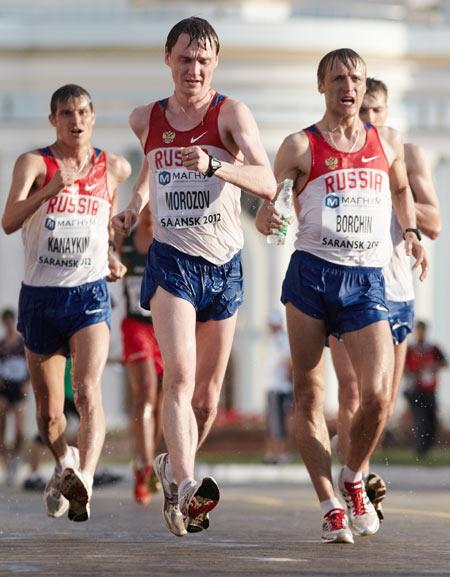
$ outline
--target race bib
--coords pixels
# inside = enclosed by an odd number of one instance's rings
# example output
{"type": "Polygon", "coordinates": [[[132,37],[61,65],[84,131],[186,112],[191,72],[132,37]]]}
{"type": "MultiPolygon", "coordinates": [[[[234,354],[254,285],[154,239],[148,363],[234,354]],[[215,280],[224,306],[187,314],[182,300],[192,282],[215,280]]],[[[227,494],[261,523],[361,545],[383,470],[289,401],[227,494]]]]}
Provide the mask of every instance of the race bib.
{"type": "Polygon", "coordinates": [[[179,228],[196,227],[219,222],[222,218],[221,210],[222,206],[220,195],[224,183],[216,177],[206,177],[204,174],[188,170],[183,167],[178,167],[174,169],[157,171],[155,175],[156,181],[156,199],[157,217],[161,226],[169,228],[179,228]]]}

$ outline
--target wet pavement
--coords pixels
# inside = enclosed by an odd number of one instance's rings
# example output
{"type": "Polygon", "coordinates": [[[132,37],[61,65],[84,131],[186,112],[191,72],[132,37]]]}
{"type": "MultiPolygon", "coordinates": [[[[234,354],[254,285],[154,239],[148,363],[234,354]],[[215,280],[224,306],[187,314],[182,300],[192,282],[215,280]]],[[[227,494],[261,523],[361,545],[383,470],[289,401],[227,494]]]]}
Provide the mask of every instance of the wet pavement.
{"type": "Polygon", "coordinates": [[[170,534],[164,526],[161,514],[162,496],[157,496],[147,509],[132,503],[129,478],[116,485],[98,489],[94,495],[91,520],[77,525],[64,518],[52,519],[45,516],[41,495],[23,492],[18,488],[0,487],[0,512],[2,523],[0,535],[0,576],[25,575],[69,577],[162,576],[193,575],[226,576],[271,575],[322,576],[364,575],[370,577],[401,575],[408,576],[450,575],[450,501],[448,484],[432,482],[428,488],[426,475],[418,475],[414,487],[414,470],[406,469],[407,488],[401,491],[397,481],[393,482],[385,507],[386,518],[379,533],[371,537],[356,537],[354,545],[324,545],[320,543],[320,515],[312,491],[307,483],[267,482],[237,484],[223,481],[221,503],[211,516],[211,528],[201,533],[178,538],[170,534]]]}

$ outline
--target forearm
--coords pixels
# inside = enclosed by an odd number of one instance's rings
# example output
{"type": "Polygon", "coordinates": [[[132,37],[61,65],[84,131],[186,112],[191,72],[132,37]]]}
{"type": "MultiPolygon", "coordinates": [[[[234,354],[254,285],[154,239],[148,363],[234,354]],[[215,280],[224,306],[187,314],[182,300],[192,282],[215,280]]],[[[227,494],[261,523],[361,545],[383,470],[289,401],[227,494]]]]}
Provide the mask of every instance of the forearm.
{"type": "Polygon", "coordinates": [[[223,180],[240,188],[247,192],[265,200],[272,201],[276,195],[276,180],[270,168],[262,165],[236,165],[229,163],[223,162],[221,168],[216,171],[215,175],[223,180]]]}
{"type": "Polygon", "coordinates": [[[20,229],[26,220],[36,212],[53,194],[49,191],[47,187],[44,188],[23,200],[16,200],[11,205],[6,207],[5,211],[2,218],[2,226],[6,234],[11,234],[20,229]]]}
{"type": "Polygon", "coordinates": [[[441,218],[439,209],[432,205],[415,202],[416,217],[417,225],[424,234],[430,238],[433,239],[437,238],[441,231],[441,218]]]}
{"type": "Polygon", "coordinates": [[[416,228],[417,226],[414,202],[410,189],[407,186],[399,189],[392,194],[392,200],[398,222],[403,231],[407,228],[416,228]]]}

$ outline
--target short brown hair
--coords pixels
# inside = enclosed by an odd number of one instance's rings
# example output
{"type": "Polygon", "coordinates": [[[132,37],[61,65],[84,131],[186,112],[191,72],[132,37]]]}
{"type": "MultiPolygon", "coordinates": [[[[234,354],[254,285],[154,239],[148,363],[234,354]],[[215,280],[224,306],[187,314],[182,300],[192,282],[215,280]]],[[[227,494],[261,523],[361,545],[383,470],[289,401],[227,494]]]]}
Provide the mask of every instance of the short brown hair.
{"type": "Polygon", "coordinates": [[[57,111],[59,104],[67,102],[71,98],[86,97],[89,101],[90,107],[92,111],[93,109],[92,98],[87,90],[78,85],[72,84],[68,84],[61,87],[54,92],[51,98],[50,105],[51,115],[55,115],[57,111]]]}
{"type": "Polygon", "coordinates": [[[328,53],[323,57],[319,63],[317,71],[317,78],[319,82],[323,82],[328,69],[332,68],[332,67],[336,61],[342,63],[347,67],[351,66],[356,67],[361,64],[366,71],[366,66],[365,62],[361,56],[353,50],[348,48],[341,48],[328,53]]]}
{"type": "Polygon", "coordinates": [[[387,101],[388,95],[388,89],[385,83],[369,76],[366,80],[366,94],[373,94],[379,92],[383,93],[387,101]]]}
{"type": "Polygon", "coordinates": [[[195,41],[206,44],[208,42],[215,47],[217,55],[219,53],[220,45],[217,34],[209,22],[202,18],[193,16],[182,20],[173,26],[168,35],[165,46],[165,50],[167,54],[170,54],[180,35],[184,33],[188,35],[190,39],[189,45],[195,41]]]}

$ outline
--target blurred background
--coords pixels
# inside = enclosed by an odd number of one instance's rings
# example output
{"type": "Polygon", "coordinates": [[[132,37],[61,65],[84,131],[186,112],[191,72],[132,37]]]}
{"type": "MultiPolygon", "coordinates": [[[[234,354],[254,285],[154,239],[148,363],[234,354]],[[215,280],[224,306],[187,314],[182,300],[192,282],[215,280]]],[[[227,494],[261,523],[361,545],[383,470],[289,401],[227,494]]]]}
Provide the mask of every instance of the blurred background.
{"type": "MultiPolygon", "coordinates": [[[[322,99],[316,88],[316,67],[325,52],[347,46],[359,52],[367,62],[369,75],[384,80],[390,91],[390,125],[402,131],[406,139],[424,146],[430,159],[442,210],[443,230],[437,242],[426,244],[431,258],[431,273],[426,282],[417,286],[416,317],[430,322],[430,336],[449,353],[450,311],[448,304],[450,233],[450,0],[208,0],[204,1],[140,0],[1,0],[0,7],[0,169],[1,210],[6,200],[14,161],[21,152],[52,143],[55,134],[48,121],[50,95],[66,82],[80,84],[91,93],[97,114],[93,144],[127,156],[136,174],[143,155],[128,125],[128,115],[135,106],[172,94],[171,76],[163,61],[165,36],[176,21],[195,14],[211,21],[221,40],[220,62],[213,86],[220,92],[244,101],[254,113],[271,160],[286,135],[319,120],[324,111],[322,99]]],[[[292,230],[286,247],[269,246],[252,224],[259,201],[244,195],[242,221],[245,232],[244,264],[246,272],[246,301],[240,312],[237,332],[222,399],[222,421],[228,417],[261,421],[265,406],[264,363],[268,314],[279,307],[279,291],[292,247],[292,230]]],[[[16,307],[23,270],[23,259],[20,232],[10,236],[0,234],[0,308],[16,307]]],[[[120,363],[111,361],[104,374],[104,396],[110,430],[124,430],[127,426],[125,372],[120,363]]],[[[111,359],[121,358],[119,323],[123,312],[120,285],[110,287],[116,303],[112,332],[111,359]]],[[[450,429],[450,373],[444,370],[439,390],[440,420],[444,429],[450,429]]],[[[326,370],[328,387],[327,410],[331,418],[337,407],[336,382],[329,361],[326,370]]],[[[120,207],[125,206],[131,193],[134,177],[120,191],[120,207]]],[[[406,406],[401,395],[395,419],[400,423],[406,406]]],[[[35,428],[31,399],[29,429],[35,428]]]]}

